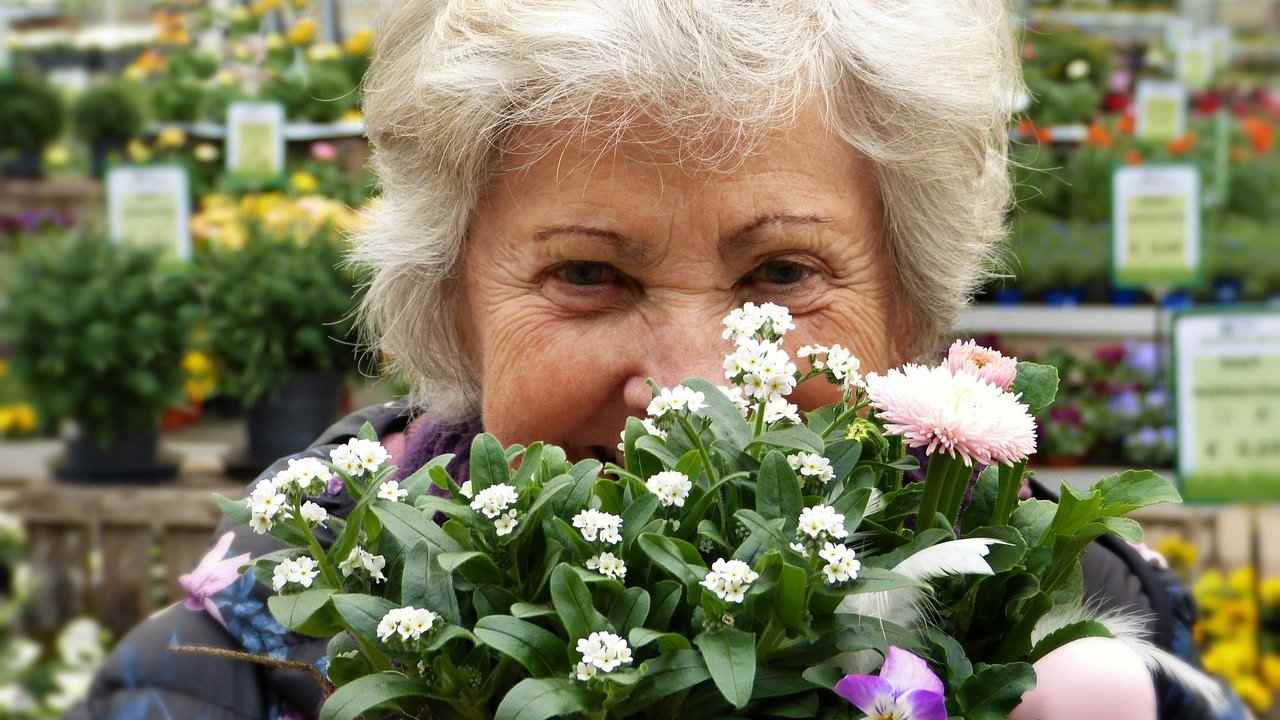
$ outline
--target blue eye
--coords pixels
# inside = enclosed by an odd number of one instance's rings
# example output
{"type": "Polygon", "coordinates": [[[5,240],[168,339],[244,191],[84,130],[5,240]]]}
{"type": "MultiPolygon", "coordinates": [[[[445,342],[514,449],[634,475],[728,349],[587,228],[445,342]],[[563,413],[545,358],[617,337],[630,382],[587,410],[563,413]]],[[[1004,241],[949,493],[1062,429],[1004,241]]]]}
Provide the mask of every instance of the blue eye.
{"type": "Polygon", "coordinates": [[[586,286],[600,285],[613,280],[614,270],[607,264],[598,262],[576,261],[566,263],[559,268],[558,274],[562,280],[571,285],[586,286]]]}

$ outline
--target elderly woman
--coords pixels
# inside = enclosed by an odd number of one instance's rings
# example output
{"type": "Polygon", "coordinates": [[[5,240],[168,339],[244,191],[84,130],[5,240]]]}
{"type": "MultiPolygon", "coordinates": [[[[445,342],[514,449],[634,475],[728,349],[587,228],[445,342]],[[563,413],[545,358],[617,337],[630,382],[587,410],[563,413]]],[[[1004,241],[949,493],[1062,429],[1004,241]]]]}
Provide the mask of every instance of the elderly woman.
{"type": "MultiPolygon", "coordinates": [[[[577,457],[611,458],[625,417],[642,414],[650,398],[646,378],[668,386],[690,377],[719,377],[720,319],[747,300],[785,305],[796,318],[788,343],[840,341],[868,368],[879,371],[934,351],[999,250],[1010,195],[1006,129],[1020,82],[1010,17],[1002,0],[406,0],[390,4],[365,86],[364,108],[384,193],[356,243],[355,258],[374,269],[363,311],[372,339],[415,383],[411,402],[368,409],[338,423],[304,454],[320,455],[370,420],[405,475],[436,454],[456,451],[455,469],[463,472],[470,439],[483,428],[506,443],[551,441],[577,457]]],[[[270,718],[314,715],[321,691],[305,672],[165,652],[170,643],[217,645],[309,664],[324,656],[324,644],[288,634],[271,620],[250,577],[211,599],[219,617],[174,606],[126,637],[76,718],[270,718]]],[[[1025,699],[1019,718],[1155,718],[1158,692],[1136,655],[1113,641],[1093,640],[1045,658],[1038,689],[1025,699]]],[[[1127,548],[1112,542],[1090,549],[1086,581],[1101,603],[1150,612],[1155,639],[1169,647],[1186,627],[1151,565],[1127,548]]],[[[274,541],[239,529],[233,552],[268,553],[274,541]]],[[[1160,694],[1167,717],[1194,717],[1191,706],[1163,685],[1160,694]]],[[[804,408],[834,400],[811,383],[790,398],[804,408]]],[[[325,501],[339,515],[348,502],[341,495],[325,501]]]]}

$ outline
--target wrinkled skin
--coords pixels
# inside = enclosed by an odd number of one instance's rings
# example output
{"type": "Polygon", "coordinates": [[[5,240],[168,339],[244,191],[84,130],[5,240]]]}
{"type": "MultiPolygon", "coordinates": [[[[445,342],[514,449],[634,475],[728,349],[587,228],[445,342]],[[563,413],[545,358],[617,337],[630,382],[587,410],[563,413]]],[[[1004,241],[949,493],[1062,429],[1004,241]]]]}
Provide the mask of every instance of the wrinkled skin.
{"type": "MultiPolygon", "coordinates": [[[[785,339],[789,351],[807,343],[842,344],[861,359],[863,371],[884,370],[905,361],[911,330],[881,226],[882,209],[870,164],[828,131],[816,113],[808,113],[791,130],[775,134],[731,172],[690,171],[665,160],[679,146],[635,130],[617,148],[556,126],[528,131],[519,147],[550,146],[534,163],[528,153],[508,152],[507,168],[474,211],[459,286],[463,335],[474,367],[481,369],[483,425],[506,444],[541,439],[562,445],[572,457],[611,455],[627,415],[642,415],[651,395],[646,377],[665,387],[696,376],[723,384],[722,357],[732,346],[721,338],[721,318],[744,301],[773,302],[790,307],[798,327],[785,339]]],[[[816,382],[801,387],[790,399],[805,410],[835,400],[835,389],[816,382]]]]}

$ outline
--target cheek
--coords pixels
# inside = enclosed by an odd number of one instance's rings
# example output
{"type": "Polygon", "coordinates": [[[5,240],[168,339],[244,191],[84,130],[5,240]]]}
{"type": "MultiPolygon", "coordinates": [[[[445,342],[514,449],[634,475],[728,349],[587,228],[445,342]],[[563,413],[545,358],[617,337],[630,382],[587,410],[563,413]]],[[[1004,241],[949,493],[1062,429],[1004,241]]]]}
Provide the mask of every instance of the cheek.
{"type": "MultiPolygon", "coordinates": [[[[893,315],[892,310],[880,302],[869,302],[851,297],[839,297],[826,311],[805,315],[797,320],[797,329],[788,335],[786,345],[802,372],[808,369],[808,361],[795,357],[799,348],[805,344],[842,345],[860,360],[862,373],[883,372],[905,360],[895,356],[891,333],[895,331],[889,319],[893,315]]],[[[841,389],[823,380],[815,379],[800,386],[788,399],[804,411],[835,402],[841,398],[841,389]]],[[[837,294],[843,295],[848,291],[838,290],[837,294]]]]}

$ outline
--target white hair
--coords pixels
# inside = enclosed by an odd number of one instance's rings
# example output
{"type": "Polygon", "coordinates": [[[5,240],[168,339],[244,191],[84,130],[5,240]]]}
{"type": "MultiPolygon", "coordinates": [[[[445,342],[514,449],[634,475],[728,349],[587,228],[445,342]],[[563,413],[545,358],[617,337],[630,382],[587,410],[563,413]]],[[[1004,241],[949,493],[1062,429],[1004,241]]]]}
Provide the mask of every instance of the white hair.
{"type": "Polygon", "coordinates": [[[1008,120],[1021,79],[1006,0],[392,0],[383,16],[374,60],[365,81],[363,107],[383,192],[356,239],[352,259],[373,269],[360,312],[371,341],[413,385],[413,401],[438,416],[455,418],[478,408],[478,374],[466,364],[452,292],[471,213],[497,170],[503,143],[514,130],[567,123],[615,138],[639,121],[662,128],[682,142],[679,161],[724,166],[750,152],[768,131],[789,128],[804,104],[816,101],[832,130],[873,164],[884,209],[885,239],[918,336],[915,351],[932,348],[968,301],[1003,239],[1010,184],[1006,168],[1008,120]]]}

